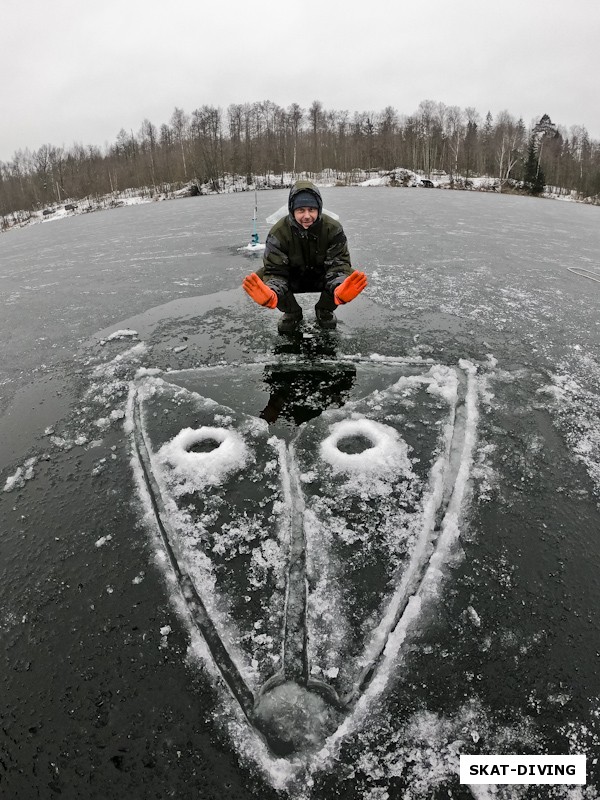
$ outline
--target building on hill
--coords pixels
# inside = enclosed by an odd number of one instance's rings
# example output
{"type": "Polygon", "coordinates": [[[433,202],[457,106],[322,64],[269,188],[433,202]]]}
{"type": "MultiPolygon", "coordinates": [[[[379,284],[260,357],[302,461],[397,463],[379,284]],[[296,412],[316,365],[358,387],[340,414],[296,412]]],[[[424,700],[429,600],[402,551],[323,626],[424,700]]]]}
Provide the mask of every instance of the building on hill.
{"type": "Polygon", "coordinates": [[[546,137],[552,139],[556,138],[560,136],[557,126],[553,123],[548,115],[544,114],[533,128],[532,135],[537,138],[546,137]]]}

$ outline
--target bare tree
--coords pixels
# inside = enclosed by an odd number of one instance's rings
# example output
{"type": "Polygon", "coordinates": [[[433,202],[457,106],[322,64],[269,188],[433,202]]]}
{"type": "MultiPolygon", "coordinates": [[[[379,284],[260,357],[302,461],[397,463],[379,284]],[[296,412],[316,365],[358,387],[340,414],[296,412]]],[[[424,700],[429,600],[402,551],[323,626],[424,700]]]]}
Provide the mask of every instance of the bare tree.
{"type": "Polygon", "coordinates": [[[146,163],[149,170],[149,175],[152,187],[156,187],[156,171],[155,158],[158,136],[156,126],[147,119],[143,120],[138,136],[142,150],[146,157],[146,163]]]}
{"type": "Polygon", "coordinates": [[[526,145],[526,131],[521,119],[517,123],[508,111],[503,111],[498,115],[494,135],[496,143],[496,159],[500,189],[509,178],[514,167],[523,158],[526,145]]]}
{"type": "Polygon", "coordinates": [[[170,122],[171,128],[176,141],[179,147],[181,155],[183,180],[187,180],[188,176],[185,152],[185,144],[189,131],[189,118],[182,109],[175,107],[170,122]]]}
{"type": "Polygon", "coordinates": [[[460,149],[465,135],[464,114],[462,110],[457,106],[447,107],[445,119],[445,134],[447,139],[451,157],[449,164],[449,170],[451,181],[458,172],[458,165],[460,149]]]}

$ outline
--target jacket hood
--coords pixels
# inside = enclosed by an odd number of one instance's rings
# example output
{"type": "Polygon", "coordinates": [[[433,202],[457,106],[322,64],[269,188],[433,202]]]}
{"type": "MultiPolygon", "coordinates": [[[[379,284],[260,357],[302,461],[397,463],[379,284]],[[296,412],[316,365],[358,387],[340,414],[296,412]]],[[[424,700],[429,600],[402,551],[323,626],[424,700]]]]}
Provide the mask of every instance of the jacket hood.
{"type": "Polygon", "coordinates": [[[318,189],[311,181],[303,180],[295,182],[290,191],[288,201],[288,208],[289,214],[293,221],[295,222],[292,207],[293,199],[298,193],[307,191],[314,195],[317,204],[318,212],[317,222],[321,218],[323,207],[322,197],[318,189]]]}

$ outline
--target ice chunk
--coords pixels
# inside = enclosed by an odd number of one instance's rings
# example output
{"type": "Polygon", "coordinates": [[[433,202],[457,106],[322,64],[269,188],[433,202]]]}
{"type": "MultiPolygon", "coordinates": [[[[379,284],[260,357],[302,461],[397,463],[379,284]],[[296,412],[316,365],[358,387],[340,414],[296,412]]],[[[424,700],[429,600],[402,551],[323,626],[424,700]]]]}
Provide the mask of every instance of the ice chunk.
{"type": "Polygon", "coordinates": [[[8,477],[5,483],[3,491],[6,492],[10,492],[17,488],[23,488],[25,482],[22,468],[20,466],[13,475],[8,477]]]}
{"type": "Polygon", "coordinates": [[[123,330],[118,330],[114,332],[107,337],[107,341],[111,341],[117,339],[122,339],[130,337],[138,336],[138,332],[134,330],[128,329],[121,329],[123,330]]]}

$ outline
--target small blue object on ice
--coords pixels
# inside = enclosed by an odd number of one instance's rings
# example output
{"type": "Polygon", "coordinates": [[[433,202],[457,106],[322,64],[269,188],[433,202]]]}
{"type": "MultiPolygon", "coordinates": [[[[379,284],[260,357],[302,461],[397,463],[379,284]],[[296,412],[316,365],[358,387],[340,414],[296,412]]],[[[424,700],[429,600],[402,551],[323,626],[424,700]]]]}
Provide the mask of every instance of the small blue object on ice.
{"type": "Polygon", "coordinates": [[[255,246],[259,244],[259,238],[257,230],[257,217],[258,213],[257,196],[256,187],[255,189],[255,202],[253,220],[253,232],[251,241],[251,245],[255,246]]]}
{"type": "Polygon", "coordinates": [[[260,243],[259,236],[257,229],[257,219],[258,211],[256,189],[255,192],[255,202],[253,218],[253,231],[250,243],[240,250],[257,251],[261,251],[265,249],[265,244],[260,243]]]}

